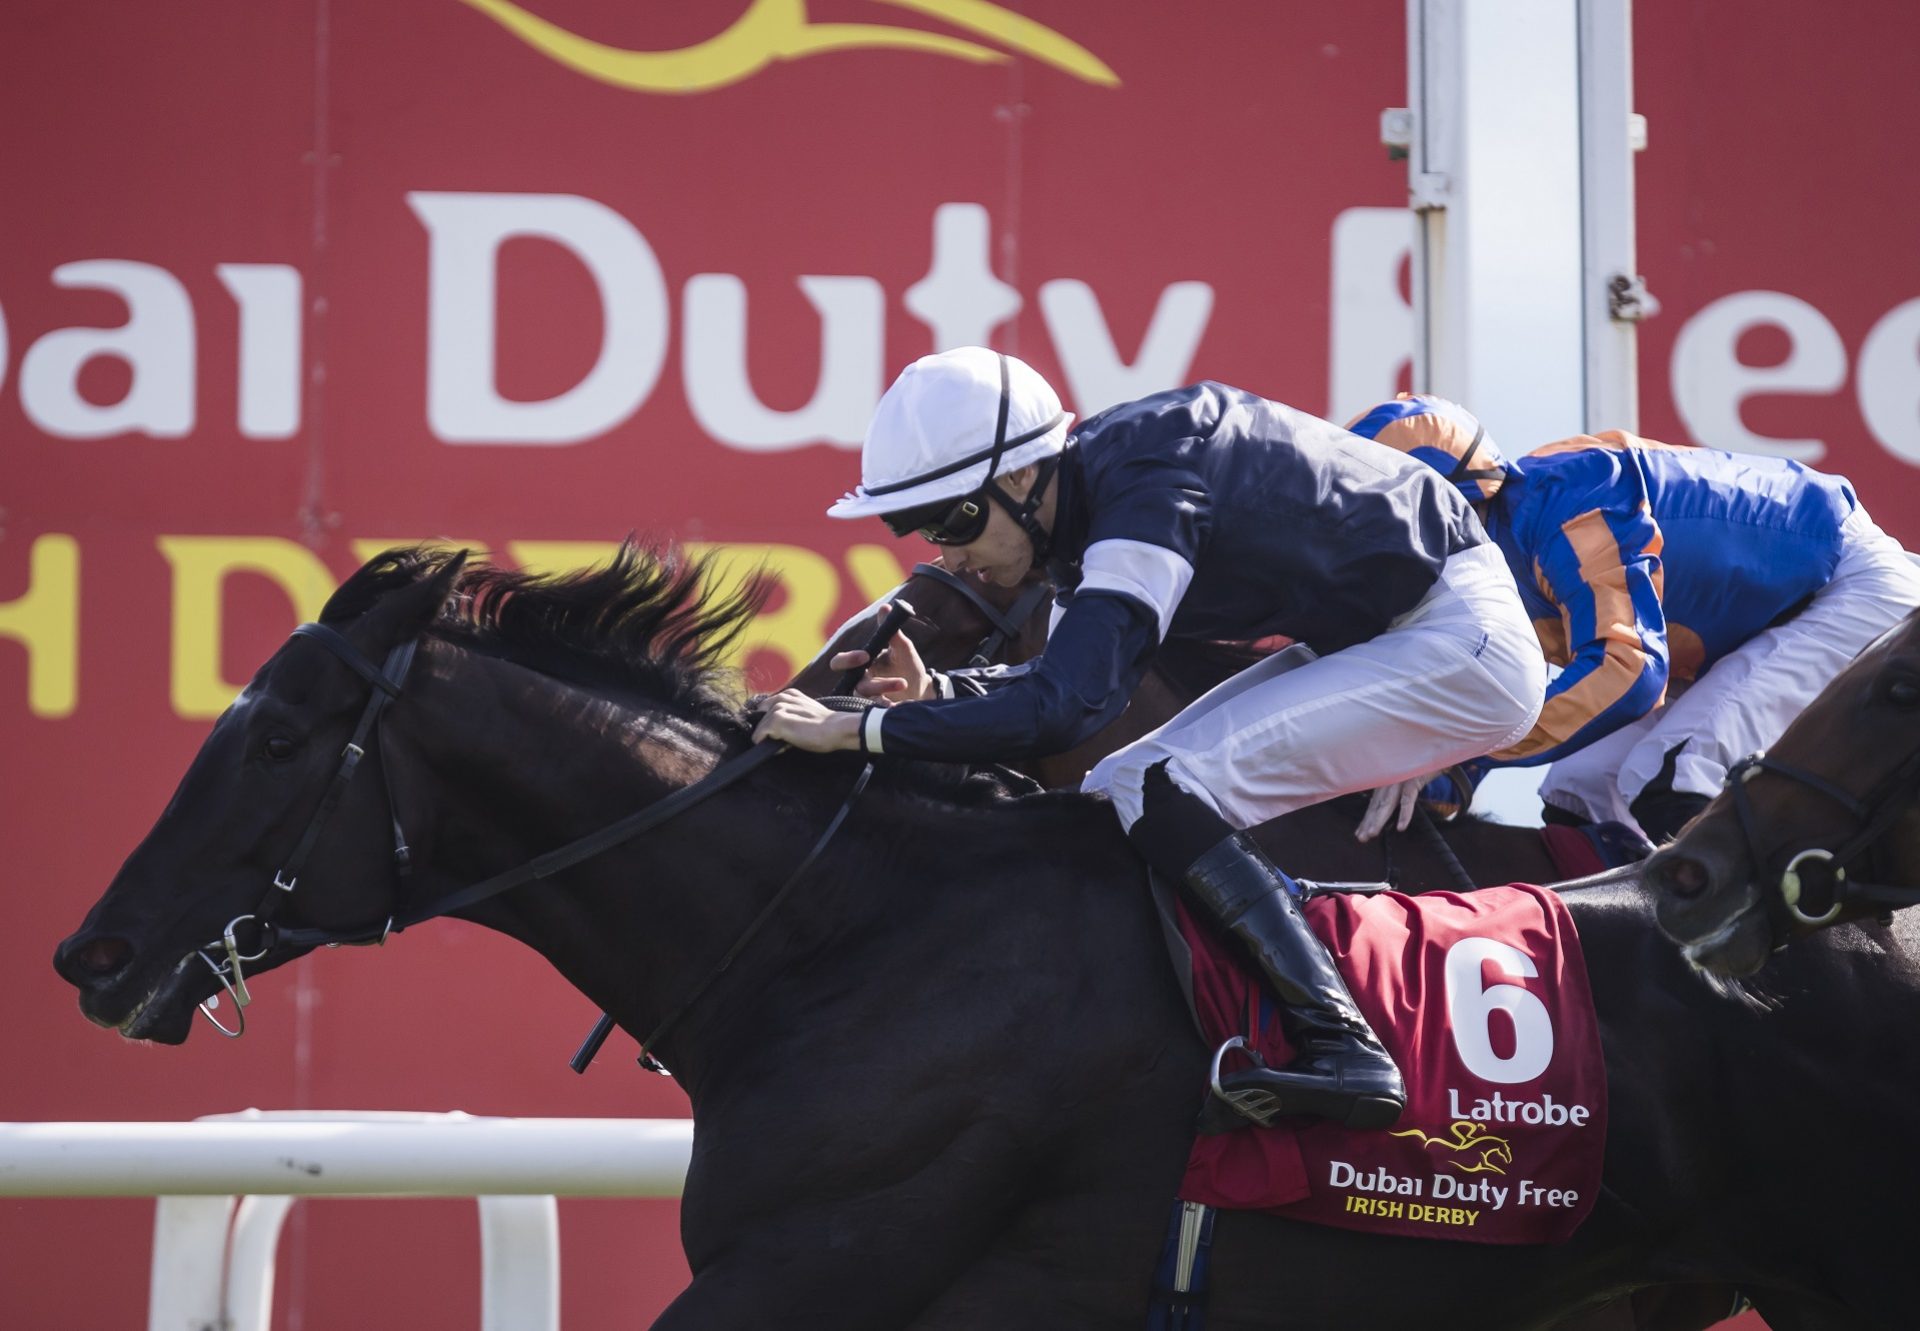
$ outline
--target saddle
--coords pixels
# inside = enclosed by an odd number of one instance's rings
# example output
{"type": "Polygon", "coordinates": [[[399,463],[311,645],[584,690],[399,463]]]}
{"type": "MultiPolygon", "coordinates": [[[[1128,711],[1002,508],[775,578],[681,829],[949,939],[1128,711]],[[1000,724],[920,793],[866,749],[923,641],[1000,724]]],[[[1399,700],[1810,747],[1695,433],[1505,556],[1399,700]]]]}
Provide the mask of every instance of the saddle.
{"type": "Polygon", "coordinates": [[[1549,823],[1541,829],[1541,838],[1562,881],[1582,878],[1641,861],[1653,852],[1654,846],[1635,829],[1623,823],[1609,822],[1575,824],[1549,823]]]}

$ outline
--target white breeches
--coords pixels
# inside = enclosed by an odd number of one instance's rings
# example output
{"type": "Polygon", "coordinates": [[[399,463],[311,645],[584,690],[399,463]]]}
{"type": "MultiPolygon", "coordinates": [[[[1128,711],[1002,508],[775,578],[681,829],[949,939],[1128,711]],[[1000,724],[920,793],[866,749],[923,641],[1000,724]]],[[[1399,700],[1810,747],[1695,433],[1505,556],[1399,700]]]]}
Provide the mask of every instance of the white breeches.
{"type": "Polygon", "coordinates": [[[1673,788],[1708,796],[1720,791],[1731,763],[1771,745],[1796,715],[1869,643],[1920,604],[1920,567],[1860,509],[1842,527],[1843,550],[1833,577],[1800,614],[1760,633],[1712,665],[1676,699],[1550,766],[1540,790],[1543,801],[1592,819],[1634,823],[1628,807],[1659,772],[1669,752],[1680,745],[1673,788]]]}
{"type": "Polygon", "coordinates": [[[1318,659],[1298,645],[1252,666],[1210,690],[1158,729],[1102,760],[1085,778],[1083,789],[1108,793],[1127,828],[1141,816],[1141,789],[1146,770],[1164,760],[1174,781],[1211,801],[1228,823],[1243,829],[1325,799],[1431,773],[1513,743],[1529,731],[1542,705],[1546,671],[1538,644],[1501,555],[1490,543],[1451,556],[1429,594],[1377,637],[1318,659]]]}

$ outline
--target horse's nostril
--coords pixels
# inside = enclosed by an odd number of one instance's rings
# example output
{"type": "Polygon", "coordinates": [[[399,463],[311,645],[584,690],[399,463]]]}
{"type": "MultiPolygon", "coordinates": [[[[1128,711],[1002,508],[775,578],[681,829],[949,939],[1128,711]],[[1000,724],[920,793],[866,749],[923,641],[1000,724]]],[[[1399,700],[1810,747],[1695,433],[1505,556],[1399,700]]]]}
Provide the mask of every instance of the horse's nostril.
{"type": "Polygon", "coordinates": [[[117,974],[131,961],[134,949],[130,943],[120,938],[103,936],[91,939],[70,951],[67,956],[70,972],[86,978],[98,979],[117,974]]]}
{"type": "Polygon", "coordinates": [[[1680,857],[1669,861],[1661,867],[1661,875],[1667,887],[1676,895],[1685,899],[1693,899],[1704,893],[1710,884],[1710,876],[1704,865],[1692,858],[1680,857]]]}

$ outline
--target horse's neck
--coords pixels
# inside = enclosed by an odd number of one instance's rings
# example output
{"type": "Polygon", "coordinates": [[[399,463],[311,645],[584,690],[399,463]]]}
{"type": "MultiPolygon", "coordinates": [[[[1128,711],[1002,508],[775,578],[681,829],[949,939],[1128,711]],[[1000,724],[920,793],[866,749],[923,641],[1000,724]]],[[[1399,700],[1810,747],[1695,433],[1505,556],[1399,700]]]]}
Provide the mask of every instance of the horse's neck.
{"type": "MultiPolygon", "coordinates": [[[[439,687],[393,715],[400,732],[400,814],[420,821],[409,828],[419,860],[410,904],[418,906],[507,871],[596,831],[707,774],[718,762],[727,742],[699,724],[596,697],[505,661],[465,653],[439,687]]],[[[760,846],[796,819],[772,813],[739,825],[758,829],[749,837],[725,826],[717,799],[549,878],[538,879],[457,913],[515,938],[545,955],[569,981],[635,1033],[673,1004],[672,995],[691,985],[690,972],[708,961],[691,940],[724,931],[750,915],[750,892],[787,852],[785,845],[760,846]],[[734,895],[713,889],[718,872],[744,889],[734,895]]]]}

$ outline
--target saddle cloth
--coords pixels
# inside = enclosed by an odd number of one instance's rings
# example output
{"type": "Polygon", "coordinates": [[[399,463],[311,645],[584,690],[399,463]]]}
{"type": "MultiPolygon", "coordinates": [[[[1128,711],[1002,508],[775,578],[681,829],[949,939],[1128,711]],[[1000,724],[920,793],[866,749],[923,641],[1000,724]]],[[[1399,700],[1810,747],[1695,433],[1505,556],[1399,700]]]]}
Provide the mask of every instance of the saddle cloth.
{"type": "MultiPolygon", "coordinates": [[[[1606,1128],[1605,1069],[1584,961],[1570,916],[1556,894],[1535,886],[1514,885],[1461,894],[1325,893],[1307,900],[1304,913],[1337,959],[1359,1006],[1398,1063],[1409,1086],[1408,1108],[1391,1130],[1359,1133],[1325,1120],[1299,1118],[1196,1138],[1179,1196],[1184,1200],[1227,1209],[1258,1209],[1291,1218],[1373,1233],[1509,1244],[1566,1240],[1591,1210],[1598,1190],[1606,1128]]],[[[1292,1059],[1273,1002],[1248,971],[1242,947],[1175,903],[1178,936],[1191,953],[1193,1010],[1211,1047],[1240,1034],[1274,1067],[1292,1059]]],[[[1242,1066],[1231,1051],[1224,1070],[1242,1066]]]]}

